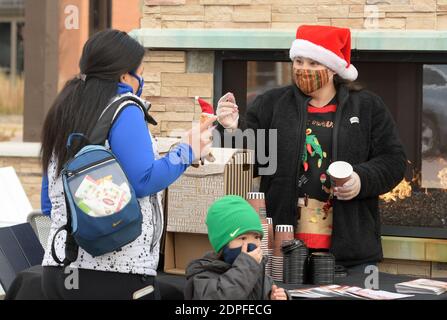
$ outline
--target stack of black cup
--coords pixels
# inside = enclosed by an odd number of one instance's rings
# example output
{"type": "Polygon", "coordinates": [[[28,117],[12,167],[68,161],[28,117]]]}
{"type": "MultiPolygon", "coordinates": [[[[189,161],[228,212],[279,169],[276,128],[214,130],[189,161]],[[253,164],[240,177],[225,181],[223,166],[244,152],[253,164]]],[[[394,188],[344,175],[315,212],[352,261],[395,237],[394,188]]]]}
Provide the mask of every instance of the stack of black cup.
{"type": "Polygon", "coordinates": [[[307,261],[308,255],[308,249],[305,244],[301,240],[293,239],[293,240],[282,242],[281,248],[283,255],[283,282],[287,284],[301,284],[305,283],[307,261]]]}
{"type": "Polygon", "coordinates": [[[310,255],[310,268],[312,276],[312,283],[316,285],[325,285],[334,283],[335,265],[335,257],[331,253],[327,252],[315,252],[310,255]]]}

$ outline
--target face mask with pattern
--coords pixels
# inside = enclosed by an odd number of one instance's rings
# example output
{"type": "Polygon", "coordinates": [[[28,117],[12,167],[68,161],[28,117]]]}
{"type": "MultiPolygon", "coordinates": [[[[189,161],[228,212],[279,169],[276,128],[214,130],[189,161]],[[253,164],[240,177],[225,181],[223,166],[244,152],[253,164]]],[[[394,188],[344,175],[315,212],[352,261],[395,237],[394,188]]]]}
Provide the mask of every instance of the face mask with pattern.
{"type": "Polygon", "coordinates": [[[295,71],[295,81],[297,86],[303,93],[307,95],[320,89],[329,82],[329,69],[316,70],[304,69],[299,69],[295,71]]]}

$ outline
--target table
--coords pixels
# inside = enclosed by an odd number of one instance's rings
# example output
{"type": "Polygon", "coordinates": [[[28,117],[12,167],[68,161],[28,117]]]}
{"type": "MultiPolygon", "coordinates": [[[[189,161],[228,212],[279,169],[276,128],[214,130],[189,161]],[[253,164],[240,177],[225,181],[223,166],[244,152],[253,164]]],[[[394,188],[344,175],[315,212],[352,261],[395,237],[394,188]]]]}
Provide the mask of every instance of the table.
{"type": "MultiPolygon", "coordinates": [[[[172,275],[160,272],[157,278],[161,288],[161,296],[168,300],[173,299],[181,299],[182,293],[186,280],[184,276],[172,275]]],[[[347,268],[348,276],[335,279],[335,284],[342,285],[355,286],[365,288],[365,280],[371,274],[364,274],[364,267],[356,267],[352,268],[347,268]]],[[[391,292],[396,292],[394,285],[397,283],[413,280],[421,277],[389,274],[380,272],[378,280],[379,285],[378,289],[391,292]]],[[[398,300],[447,300],[447,292],[438,296],[436,295],[425,295],[417,294],[411,297],[398,300]]],[[[276,282],[277,285],[286,289],[295,289],[312,287],[312,285],[293,285],[276,282]]],[[[342,297],[343,298],[326,298],[324,299],[338,300],[350,299],[342,297]]],[[[437,278],[434,280],[447,281],[445,278],[437,278]]]]}
{"type": "MultiPolygon", "coordinates": [[[[41,290],[41,282],[42,266],[35,266],[20,273],[12,285],[8,294],[9,298],[21,300],[23,299],[30,300],[44,300],[45,298],[41,290]]],[[[187,279],[183,276],[168,274],[160,271],[157,277],[157,283],[159,287],[160,293],[163,300],[183,300],[183,291],[187,279]]],[[[379,289],[395,293],[394,284],[415,279],[416,277],[389,274],[385,273],[379,273],[379,289]]],[[[362,269],[357,269],[353,268],[348,270],[348,276],[344,278],[337,278],[335,284],[365,287],[364,283],[367,276],[362,269]]],[[[438,296],[434,295],[418,295],[400,300],[447,300],[447,293],[438,296]]],[[[308,285],[293,285],[281,283],[276,284],[287,289],[293,289],[311,287],[308,285]]],[[[436,279],[442,281],[447,281],[447,279],[436,279]]]]}
{"type": "MultiPolygon", "coordinates": [[[[379,290],[382,290],[396,293],[395,284],[420,278],[423,277],[418,277],[401,275],[397,275],[386,273],[380,272],[378,278],[379,290]]],[[[336,278],[334,283],[340,285],[355,286],[365,288],[365,280],[371,274],[365,274],[363,268],[348,268],[348,276],[343,278],[336,278]]],[[[447,293],[439,295],[430,295],[416,294],[412,297],[404,298],[398,300],[447,300],[447,293]]],[[[312,287],[312,285],[295,285],[279,283],[281,284],[278,284],[286,289],[297,289],[301,288],[312,287]]],[[[443,278],[434,278],[434,280],[445,281],[447,282],[447,279],[443,278]]]]}

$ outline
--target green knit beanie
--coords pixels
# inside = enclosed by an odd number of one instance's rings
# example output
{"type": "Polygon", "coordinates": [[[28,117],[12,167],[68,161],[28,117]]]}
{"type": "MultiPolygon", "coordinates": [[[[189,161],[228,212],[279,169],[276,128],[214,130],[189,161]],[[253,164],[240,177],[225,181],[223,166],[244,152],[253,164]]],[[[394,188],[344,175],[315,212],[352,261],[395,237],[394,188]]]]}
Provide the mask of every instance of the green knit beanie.
{"type": "Polygon", "coordinates": [[[214,202],[209,209],[206,220],[209,240],[216,253],[219,252],[224,246],[241,235],[250,231],[260,233],[263,237],[263,231],[259,216],[253,207],[243,198],[239,196],[230,195],[221,198],[214,202]]]}

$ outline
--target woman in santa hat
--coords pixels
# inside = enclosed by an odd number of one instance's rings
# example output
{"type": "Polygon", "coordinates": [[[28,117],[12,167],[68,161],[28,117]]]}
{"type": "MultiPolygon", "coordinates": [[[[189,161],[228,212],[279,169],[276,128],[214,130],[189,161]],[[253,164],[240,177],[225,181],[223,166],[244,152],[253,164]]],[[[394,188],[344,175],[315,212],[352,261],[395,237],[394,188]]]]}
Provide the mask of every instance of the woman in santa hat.
{"type": "MultiPolygon", "coordinates": [[[[271,90],[257,97],[248,108],[244,121],[240,120],[238,110],[234,96],[230,92],[219,100],[217,112],[221,130],[226,129],[226,135],[237,129],[276,129],[278,138],[276,151],[270,145],[270,158],[273,151],[277,156],[277,171],[272,175],[266,175],[261,178],[261,191],[265,193],[268,214],[273,218],[274,224],[290,224],[295,226],[296,237],[303,240],[313,250],[327,250],[333,253],[340,264],[348,266],[379,262],[383,257],[381,244],[380,219],[378,211],[378,196],[389,191],[402,180],[406,167],[406,157],[391,115],[380,97],[368,91],[356,88],[352,84],[359,74],[350,62],[351,38],[350,29],[327,26],[310,26],[304,25],[299,27],[290,51],[290,57],[293,62],[294,84],[271,90]],[[336,161],[345,161],[352,165],[353,172],[342,186],[333,188],[327,170],[330,164],[336,161]]],[[[257,140],[258,146],[266,142],[257,140]]]]}

